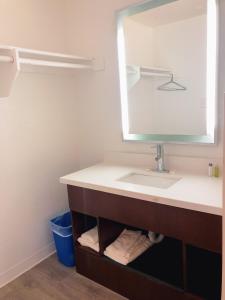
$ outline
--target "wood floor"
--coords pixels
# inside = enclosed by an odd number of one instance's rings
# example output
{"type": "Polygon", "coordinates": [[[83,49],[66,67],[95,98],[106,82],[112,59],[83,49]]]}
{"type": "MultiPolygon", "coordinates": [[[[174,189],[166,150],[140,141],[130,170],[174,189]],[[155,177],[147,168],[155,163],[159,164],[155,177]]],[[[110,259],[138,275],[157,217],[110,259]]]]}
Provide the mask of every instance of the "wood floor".
{"type": "Polygon", "coordinates": [[[59,264],[55,255],[53,255],[6,286],[0,289],[0,300],[72,300],[125,300],[126,299],[95,283],[76,273],[75,268],[67,268],[60,264],[59,264]]]}

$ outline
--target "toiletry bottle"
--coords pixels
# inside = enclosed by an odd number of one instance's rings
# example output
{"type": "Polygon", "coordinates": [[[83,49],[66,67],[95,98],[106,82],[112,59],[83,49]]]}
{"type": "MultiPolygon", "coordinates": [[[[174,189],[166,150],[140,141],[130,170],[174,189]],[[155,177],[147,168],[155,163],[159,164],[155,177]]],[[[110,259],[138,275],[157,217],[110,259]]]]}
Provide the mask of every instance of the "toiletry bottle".
{"type": "Polygon", "coordinates": [[[213,164],[211,163],[209,163],[208,168],[208,176],[211,177],[213,176],[213,164]]]}
{"type": "Polygon", "coordinates": [[[218,178],[219,176],[219,167],[217,166],[215,166],[213,170],[213,176],[218,178]]]}

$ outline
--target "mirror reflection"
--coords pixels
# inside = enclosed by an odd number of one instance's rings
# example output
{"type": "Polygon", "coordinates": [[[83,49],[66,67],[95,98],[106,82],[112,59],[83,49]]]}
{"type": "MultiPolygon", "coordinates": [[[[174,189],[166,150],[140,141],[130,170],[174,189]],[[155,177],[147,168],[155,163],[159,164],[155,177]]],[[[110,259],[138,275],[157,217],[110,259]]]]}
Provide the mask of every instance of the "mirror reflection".
{"type": "MultiPolygon", "coordinates": [[[[173,141],[174,136],[177,136],[177,141],[185,142],[185,136],[189,137],[188,141],[201,142],[206,136],[205,142],[214,142],[215,119],[216,81],[216,33],[215,28],[216,18],[212,15],[215,10],[215,0],[176,0],[159,6],[150,4],[154,7],[149,8],[143,3],[137,14],[133,11],[124,16],[120,25],[123,31],[123,39],[119,40],[119,52],[121,56],[121,45],[123,41],[125,72],[119,76],[126,76],[126,83],[127,95],[121,94],[122,109],[128,111],[123,113],[123,126],[129,140],[129,136],[135,135],[137,140],[145,136],[147,140],[152,136],[161,141],[169,140],[173,141]],[[209,11],[209,6],[214,4],[214,10],[209,11]],[[214,25],[211,29],[211,36],[209,30],[209,23],[214,25]],[[209,50],[211,55],[209,60],[209,50]]],[[[120,56],[120,65],[122,60],[120,56]]]]}

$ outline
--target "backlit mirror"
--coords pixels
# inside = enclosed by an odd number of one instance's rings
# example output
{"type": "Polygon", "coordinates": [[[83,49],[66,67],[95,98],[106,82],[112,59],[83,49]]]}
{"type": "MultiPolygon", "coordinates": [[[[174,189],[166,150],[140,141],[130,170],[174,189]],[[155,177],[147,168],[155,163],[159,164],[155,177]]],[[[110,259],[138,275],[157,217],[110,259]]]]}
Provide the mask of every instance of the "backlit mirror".
{"type": "Polygon", "coordinates": [[[126,8],[118,13],[118,46],[120,81],[123,136],[125,140],[157,142],[192,143],[215,143],[216,119],[216,107],[217,97],[216,93],[217,77],[217,5],[216,0],[150,0],[137,5],[126,8]]]}

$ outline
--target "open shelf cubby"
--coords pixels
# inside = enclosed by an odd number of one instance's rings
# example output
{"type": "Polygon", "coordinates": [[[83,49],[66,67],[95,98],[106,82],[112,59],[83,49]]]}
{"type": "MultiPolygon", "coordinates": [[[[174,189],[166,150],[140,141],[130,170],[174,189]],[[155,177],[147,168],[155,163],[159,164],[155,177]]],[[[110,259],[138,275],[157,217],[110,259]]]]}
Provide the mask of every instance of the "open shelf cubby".
{"type": "Polygon", "coordinates": [[[134,270],[158,279],[165,282],[180,288],[184,287],[183,286],[182,257],[182,245],[180,241],[166,237],[160,244],[156,244],[151,247],[145,252],[135,260],[128,265],[128,267],[134,270]]]}
{"type": "MultiPolygon", "coordinates": [[[[129,268],[134,271],[144,274],[144,275],[154,277],[160,280],[173,285],[177,287],[182,288],[183,287],[182,254],[182,242],[178,240],[171,238],[165,237],[162,243],[156,244],[151,247],[136,259],[125,267],[129,268]]],[[[113,242],[125,228],[131,230],[141,230],[143,234],[147,234],[147,231],[142,229],[130,226],[109,220],[104,219],[100,217],[99,222],[100,243],[102,246],[102,253],[104,252],[105,248],[113,242]]]]}
{"type": "Polygon", "coordinates": [[[77,269],[80,273],[129,298],[129,294],[136,294],[134,287],[125,288],[128,279],[143,285],[143,289],[149,290],[149,284],[152,288],[163,295],[170,292],[174,299],[179,299],[180,295],[186,295],[184,299],[203,300],[219,300],[221,293],[221,267],[222,263],[221,254],[191,246],[180,240],[170,237],[165,236],[162,242],[154,245],[133,261],[126,266],[124,266],[103,255],[105,250],[120,234],[125,229],[136,230],[140,230],[145,234],[149,233],[146,230],[128,225],[104,218],[96,217],[73,211],[72,210],[73,224],[73,228],[75,241],[79,238],[81,234],[98,225],[100,253],[95,252],[87,247],[82,246],[76,241],[76,254],[78,258],[77,269]],[[98,266],[99,270],[97,276],[93,268],[98,266]]]}
{"type": "Polygon", "coordinates": [[[221,300],[221,292],[222,270],[222,258],[221,254],[216,253],[191,246],[187,246],[187,282],[188,290],[195,294],[196,294],[208,300],[221,300]]]}
{"type": "Polygon", "coordinates": [[[77,241],[77,240],[82,234],[96,226],[98,222],[97,218],[84,214],[77,212],[72,211],[72,218],[73,230],[75,242],[77,241]]]}

